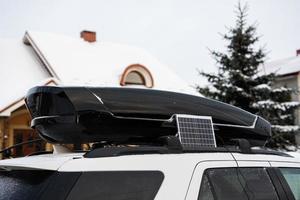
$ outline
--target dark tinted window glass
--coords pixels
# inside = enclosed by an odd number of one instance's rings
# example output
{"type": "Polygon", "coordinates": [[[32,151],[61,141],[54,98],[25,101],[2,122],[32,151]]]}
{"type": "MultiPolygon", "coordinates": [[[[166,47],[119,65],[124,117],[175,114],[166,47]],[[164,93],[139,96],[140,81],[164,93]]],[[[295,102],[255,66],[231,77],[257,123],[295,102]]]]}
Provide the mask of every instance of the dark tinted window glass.
{"type": "Polygon", "coordinates": [[[209,169],[205,171],[202,182],[198,199],[201,200],[211,199],[226,200],[246,200],[250,199],[257,200],[274,200],[278,199],[276,191],[271,181],[267,172],[265,168],[219,168],[217,169],[209,169]]]}
{"type": "Polygon", "coordinates": [[[209,183],[207,175],[204,175],[202,180],[200,192],[198,198],[198,200],[214,200],[214,199],[211,186],[209,183]]]}
{"type": "Polygon", "coordinates": [[[53,172],[49,171],[26,171],[20,170],[18,171],[0,171],[0,199],[3,200],[27,200],[38,199],[40,194],[41,188],[43,188],[47,183],[48,179],[52,176],[53,172]]]}
{"type": "Polygon", "coordinates": [[[0,200],[54,200],[64,200],[74,184],[81,173],[75,172],[61,172],[42,170],[15,170],[11,171],[0,171],[0,200]]]}
{"type": "Polygon", "coordinates": [[[300,169],[298,168],[280,168],[280,170],[282,173],[285,179],[290,187],[291,190],[296,200],[300,200],[300,169]]]}
{"type": "Polygon", "coordinates": [[[119,171],[121,172],[113,171],[106,172],[84,172],[81,176],[71,192],[67,199],[70,200],[92,200],[96,199],[107,200],[153,200],[157,193],[163,180],[164,176],[161,172],[157,171],[119,171]]]}
{"type": "Polygon", "coordinates": [[[242,182],[243,186],[247,192],[248,195],[250,199],[261,200],[266,200],[268,199],[277,200],[278,198],[276,191],[272,183],[266,170],[267,169],[261,168],[239,168],[242,178],[242,182]]]}
{"type": "Polygon", "coordinates": [[[214,194],[215,194],[216,199],[221,200],[248,200],[247,196],[240,182],[242,182],[241,181],[236,168],[221,168],[219,169],[209,169],[205,172],[208,177],[212,189],[214,194]]]}
{"type": "Polygon", "coordinates": [[[38,199],[40,200],[65,200],[70,191],[73,187],[76,182],[80,176],[81,174],[81,172],[56,172],[56,175],[52,177],[50,182],[47,185],[46,189],[44,189],[41,198],[38,199]]]}

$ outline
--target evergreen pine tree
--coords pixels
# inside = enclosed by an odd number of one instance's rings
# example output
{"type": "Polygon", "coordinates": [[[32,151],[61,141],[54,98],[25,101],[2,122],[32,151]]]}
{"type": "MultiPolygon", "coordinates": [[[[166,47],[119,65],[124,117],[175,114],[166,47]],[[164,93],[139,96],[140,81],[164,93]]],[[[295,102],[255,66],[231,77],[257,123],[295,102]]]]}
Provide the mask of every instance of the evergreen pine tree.
{"type": "Polygon", "coordinates": [[[299,126],[294,126],[294,111],[299,107],[299,102],[291,102],[292,89],[286,87],[274,88],[276,74],[265,74],[260,71],[260,67],[264,62],[265,54],[262,48],[255,48],[259,39],[256,35],[256,25],[247,26],[246,22],[247,12],[247,5],[243,6],[239,3],[237,7],[237,18],[235,28],[230,28],[228,33],[223,36],[226,41],[228,41],[227,50],[225,53],[213,51],[211,52],[217,64],[218,70],[217,74],[212,74],[201,72],[200,74],[208,79],[209,85],[205,87],[197,86],[198,91],[205,96],[231,104],[253,113],[258,114],[271,122],[272,126],[273,137],[268,146],[275,147],[285,148],[289,145],[295,144],[294,137],[294,133],[299,130],[299,126]]]}

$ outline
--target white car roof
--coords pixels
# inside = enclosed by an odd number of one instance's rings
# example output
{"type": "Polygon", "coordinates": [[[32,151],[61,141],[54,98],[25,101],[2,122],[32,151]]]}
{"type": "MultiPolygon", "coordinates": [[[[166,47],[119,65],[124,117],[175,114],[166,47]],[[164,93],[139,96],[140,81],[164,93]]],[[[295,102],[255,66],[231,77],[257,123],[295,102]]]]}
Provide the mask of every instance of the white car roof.
{"type": "Polygon", "coordinates": [[[182,165],[194,167],[197,163],[205,161],[234,161],[232,154],[237,161],[264,161],[275,162],[273,161],[287,162],[300,163],[300,154],[292,153],[291,157],[286,156],[259,154],[249,154],[221,152],[223,153],[215,152],[209,152],[207,153],[191,153],[169,154],[155,154],[133,155],[114,156],[110,157],[88,158],[83,157],[83,153],[48,154],[2,160],[0,162],[0,168],[17,169],[23,169],[21,168],[32,169],[57,170],[62,171],[92,171],[96,169],[99,170],[141,170],[145,169],[152,170],[165,169],[170,167],[178,168],[182,165]]]}
{"type": "Polygon", "coordinates": [[[82,152],[81,154],[77,153],[78,154],[71,153],[73,154],[70,153],[66,154],[48,154],[32,156],[18,158],[2,160],[0,162],[0,168],[17,169],[24,169],[22,168],[31,169],[35,169],[54,170],[58,170],[60,166],[61,166],[68,161],[75,158],[82,157],[82,152]]]}
{"type": "MultiPolygon", "coordinates": [[[[54,154],[40,155],[13,159],[9,159],[0,161],[0,168],[17,169],[42,169],[53,170],[65,172],[83,171],[81,172],[93,171],[159,171],[163,172],[164,179],[158,194],[154,199],[168,199],[172,193],[173,199],[185,199],[185,195],[187,195],[187,188],[190,184],[195,172],[196,166],[209,166],[209,168],[217,166],[220,167],[236,167],[232,154],[239,161],[247,161],[247,163],[251,163],[251,161],[257,161],[263,163],[266,163],[260,161],[267,161],[271,162],[276,161],[280,161],[284,164],[280,166],[286,167],[291,163],[299,163],[293,166],[300,166],[299,158],[275,155],[255,154],[248,154],[221,152],[208,152],[206,153],[190,153],[168,154],[155,154],[133,155],[128,155],[105,157],[87,158],[83,156],[83,153],[73,154],[75,153],[54,154]]],[[[265,166],[264,164],[260,165],[250,165],[248,166],[265,166]]]]}

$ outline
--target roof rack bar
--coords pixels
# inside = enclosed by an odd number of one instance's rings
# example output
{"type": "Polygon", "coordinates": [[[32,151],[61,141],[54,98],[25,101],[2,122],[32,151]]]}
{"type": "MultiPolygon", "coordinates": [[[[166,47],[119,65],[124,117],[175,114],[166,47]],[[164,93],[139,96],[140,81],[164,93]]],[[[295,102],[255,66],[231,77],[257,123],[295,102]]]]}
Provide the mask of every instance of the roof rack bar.
{"type": "Polygon", "coordinates": [[[217,153],[215,152],[222,153],[231,153],[254,154],[259,154],[272,155],[288,157],[293,157],[287,153],[275,151],[263,149],[251,149],[251,152],[244,152],[240,149],[237,149],[236,146],[220,147],[214,148],[204,147],[200,149],[194,150],[187,150],[177,151],[171,150],[164,146],[140,146],[132,147],[128,146],[118,147],[115,146],[113,147],[97,148],[90,151],[83,155],[83,157],[88,158],[112,157],[119,156],[131,155],[152,154],[169,154],[192,153],[217,153]]]}

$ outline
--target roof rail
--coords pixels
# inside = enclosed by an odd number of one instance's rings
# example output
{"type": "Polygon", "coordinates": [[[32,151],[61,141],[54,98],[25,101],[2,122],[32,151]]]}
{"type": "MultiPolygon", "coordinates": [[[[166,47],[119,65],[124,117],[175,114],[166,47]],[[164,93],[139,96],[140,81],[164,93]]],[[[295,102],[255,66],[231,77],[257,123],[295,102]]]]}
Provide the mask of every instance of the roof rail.
{"type": "Polygon", "coordinates": [[[163,146],[143,146],[133,147],[127,146],[119,147],[113,146],[115,147],[97,148],[92,150],[83,155],[83,157],[88,158],[112,157],[118,156],[131,155],[154,154],[170,154],[193,153],[226,153],[230,152],[231,153],[254,154],[277,155],[275,156],[294,157],[286,153],[277,151],[261,149],[251,149],[251,152],[246,153],[235,147],[227,147],[207,148],[203,148],[195,150],[184,150],[181,152],[175,152],[163,146]]]}
{"type": "Polygon", "coordinates": [[[159,139],[161,146],[141,145],[127,145],[117,146],[103,147],[103,145],[94,145],[94,148],[83,155],[86,158],[109,157],[128,155],[154,154],[169,154],[192,153],[203,153],[218,152],[227,153],[225,152],[248,154],[261,154],[282,156],[289,157],[293,157],[286,153],[273,150],[263,149],[252,149],[249,142],[244,139],[233,139],[232,141],[237,143],[238,145],[218,147],[214,148],[210,147],[203,147],[196,149],[183,149],[178,137],[174,136],[164,136],[159,139]]]}

